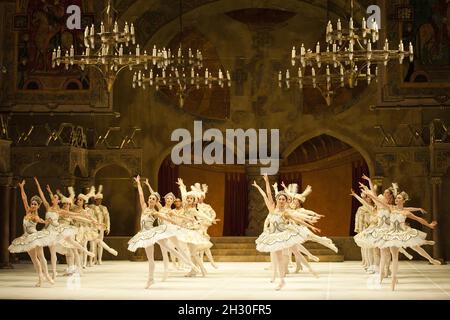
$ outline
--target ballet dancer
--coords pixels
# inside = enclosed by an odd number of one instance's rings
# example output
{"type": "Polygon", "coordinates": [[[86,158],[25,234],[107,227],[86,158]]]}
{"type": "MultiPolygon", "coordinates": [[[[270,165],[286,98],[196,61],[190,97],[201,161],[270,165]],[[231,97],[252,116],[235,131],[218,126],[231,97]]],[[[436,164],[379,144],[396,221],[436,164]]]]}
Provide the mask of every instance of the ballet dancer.
{"type": "Polygon", "coordinates": [[[306,234],[302,234],[299,229],[288,223],[289,218],[290,219],[303,225],[304,222],[292,215],[287,207],[287,203],[288,195],[283,191],[279,192],[275,198],[275,203],[272,197],[271,187],[267,175],[263,175],[266,186],[266,193],[254,180],[253,185],[261,194],[268,210],[268,213],[262,234],[255,240],[257,250],[261,252],[270,252],[273,270],[271,283],[273,282],[278,274],[280,280],[275,290],[281,290],[285,285],[286,263],[284,257],[283,250],[291,247],[294,251],[296,244],[304,242],[306,238],[306,234]]]}
{"type": "Polygon", "coordinates": [[[55,241],[48,245],[50,251],[52,270],[53,272],[52,277],[53,281],[57,275],[56,267],[57,261],[57,244],[63,241],[67,242],[73,247],[85,252],[86,254],[91,255],[88,251],[72,239],[77,232],[77,228],[68,224],[60,224],[59,220],[61,216],[71,217],[73,219],[80,221],[89,223],[89,220],[67,210],[61,209],[59,205],[60,201],[58,194],[53,194],[50,187],[47,184],[47,190],[49,193],[51,201],[51,206],[48,202],[37,178],[35,176],[34,178],[38,191],[39,195],[46,210],[46,214],[45,218],[48,223],[45,228],[49,231],[55,234],[55,241]]]}
{"type": "MultiPolygon", "coordinates": [[[[200,185],[200,183],[195,183],[194,186],[191,186],[199,195],[197,207],[199,214],[198,216],[200,225],[200,232],[210,241],[210,237],[207,231],[210,226],[220,221],[220,219],[216,219],[216,213],[214,209],[208,204],[204,202],[206,195],[208,191],[208,185],[204,184],[200,185]]],[[[203,252],[200,253],[201,260],[205,254],[213,267],[217,269],[218,267],[213,258],[210,248],[206,248],[203,252]]]]}
{"type": "Polygon", "coordinates": [[[27,252],[30,257],[34,267],[38,276],[38,281],[35,286],[40,287],[45,278],[49,283],[53,284],[54,282],[48,273],[47,262],[44,255],[43,247],[47,246],[55,241],[55,234],[46,229],[37,231],[36,227],[38,223],[43,224],[49,223],[40,218],[38,214],[38,211],[42,203],[42,199],[36,195],[30,198],[30,204],[24,189],[25,181],[24,179],[19,185],[21,193],[21,196],[25,211],[25,215],[23,219],[23,226],[24,234],[18,238],[14,239],[8,249],[12,253],[16,253],[27,252]]]}
{"type": "Polygon", "coordinates": [[[154,244],[157,243],[163,248],[171,252],[180,259],[184,259],[175,249],[170,247],[167,239],[176,235],[172,228],[170,228],[166,225],[152,226],[157,218],[173,223],[176,222],[171,219],[158,213],[156,209],[156,205],[159,201],[159,194],[155,193],[149,195],[147,202],[145,201],[139,175],[133,179],[137,183],[139,197],[141,208],[141,215],[140,219],[141,223],[141,229],[128,243],[128,250],[134,252],[139,248],[144,248],[147,256],[149,266],[148,279],[145,288],[149,289],[154,282],[154,271],[155,267],[154,258],[154,244]]]}
{"type": "MultiPolygon", "coordinates": [[[[388,205],[371,195],[369,191],[364,190],[377,204],[391,212],[390,223],[390,228],[382,231],[379,237],[378,245],[382,251],[388,251],[392,258],[392,272],[391,289],[394,290],[397,283],[398,265],[398,260],[399,248],[411,248],[435,265],[439,265],[440,261],[432,258],[421,246],[426,245],[434,245],[434,241],[426,240],[427,234],[423,232],[406,225],[405,220],[408,218],[415,220],[433,230],[437,224],[436,220],[429,223],[424,219],[413,214],[411,211],[405,210],[404,203],[409,200],[408,194],[404,191],[397,195],[395,199],[395,206],[388,205]]],[[[381,255],[380,269],[382,269],[385,262],[384,254],[381,255]]],[[[380,277],[380,284],[384,276],[381,272],[380,277]]]]}

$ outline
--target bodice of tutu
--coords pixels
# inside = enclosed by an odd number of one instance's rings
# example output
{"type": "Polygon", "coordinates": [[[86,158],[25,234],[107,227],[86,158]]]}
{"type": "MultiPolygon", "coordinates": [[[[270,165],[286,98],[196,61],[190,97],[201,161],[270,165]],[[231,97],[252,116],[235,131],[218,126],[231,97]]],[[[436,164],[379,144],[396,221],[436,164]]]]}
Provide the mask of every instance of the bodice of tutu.
{"type": "Polygon", "coordinates": [[[396,232],[400,232],[405,230],[405,226],[406,216],[400,213],[392,213],[390,219],[390,231],[396,232]]]}
{"type": "Polygon", "coordinates": [[[155,221],[155,218],[153,214],[155,211],[154,209],[146,208],[143,213],[141,217],[141,230],[148,230],[152,228],[155,221]]]}
{"type": "Polygon", "coordinates": [[[37,232],[36,225],[37,227],[37,223],[31,220],[24,219],[23,222],[23,229],[25,234],[30,234],[35,233],[37,232]]]}
{"type": "Polygon", "coordinates": [[[56,212],[52,211],[48,211],[46,214],[46,220],[50,220],[50,222],[47,226],[46,228],[49,229],[53,229],[59,226],[59,214],[56,212]]]}
{"type": "Polygon", "coordinates": [[[268,231],[269,233],[280,232],[285,231],[288,224],[287,224],[282,212],[275,210],[274,212],[270,212],[268,215],[268,231]]]}
{"type": "Polygon", "coordinates": [[[380,209],[377,211],[377,215],[378,221],[377,228],[389,228],[390,222],[390,212],[386,209],[380,209]]]}

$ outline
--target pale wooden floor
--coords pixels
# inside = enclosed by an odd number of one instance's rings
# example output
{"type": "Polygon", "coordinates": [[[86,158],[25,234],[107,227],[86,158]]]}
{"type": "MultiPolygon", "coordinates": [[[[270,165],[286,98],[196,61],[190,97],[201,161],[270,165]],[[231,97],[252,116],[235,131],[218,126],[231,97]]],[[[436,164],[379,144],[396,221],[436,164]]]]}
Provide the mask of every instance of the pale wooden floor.
{"type": "MultiPolygon", "coordinates": [[[[241,299],[245,300],[256,299],[315,299],[319,300],[340,299],[450,299],[450,265],[433,266],[421,261],[401,261],[399,283],[396,292],[390,291],[390,279],[386,279],[382,285],[377,284],[376,277],[365,273],[360,266],[360,262],[322,263],[312,263],[313,267],[321,276],[317,279],[306,273],[288,275],[285,286],[282,291],[277,292],[269,281],[270,271],[266,269],[269,263],[229,262],[220,263],[218,270],[213,269],[209,264],[205,265],[209,271],[208,277],[186,278],[183,272],[172,270],[169,279],[165,282],[161,282],[162,263],[157,261],[155,276],[156,282],[151,290],[144,290],[147,273],[147,262],[107,261],[101,266],[96,266],[88,269],[78,282],[78,278],[59,277],[53,286],[46,284],[41,288],[33,287],[36,277],[31,264],[18,264],[11,270],[0,270],[0,299],[168,299],[241,299]]],[[[58,269],[61,273],[66,265],[59,265],[58,269]]]]}

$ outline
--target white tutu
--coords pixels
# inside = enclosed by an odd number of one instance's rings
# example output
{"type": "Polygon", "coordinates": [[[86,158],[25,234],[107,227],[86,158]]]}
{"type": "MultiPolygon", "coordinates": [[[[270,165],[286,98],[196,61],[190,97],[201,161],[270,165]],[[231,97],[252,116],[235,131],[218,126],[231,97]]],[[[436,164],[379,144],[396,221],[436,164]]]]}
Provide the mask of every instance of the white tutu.
{"type": "Polygon", "coordinates": [[[261,252],[272,252],[287,249],[297,244],[305,242],[307,236],[303,228],[296,225],[288,224],[280,214],[269,213],[268,217],[269,225],[266,229],[255,241],[257,250],[261,252]]]}
{"type": "Polygon", "coordinates": [[[44,230],[39,231],[29,234],[26,233],[19,237],[13,240],[11,244],[7,249],[12,253],[17,253],[26,252],[34,248],[39,247],[43,247],[51,245],[55,243],[56,239],[56,234],[44,229],[44,230]]]}
{"type": "Polygon", "coordinates": [[[135,252],[139,248],[145,248],[155,244],[159,240],[165,239],[176,236],[175,229],[170,227],[166,224],[162,225],[138,232],[133,238],[129,240],[128,245],[128,251],[135,252]]]}

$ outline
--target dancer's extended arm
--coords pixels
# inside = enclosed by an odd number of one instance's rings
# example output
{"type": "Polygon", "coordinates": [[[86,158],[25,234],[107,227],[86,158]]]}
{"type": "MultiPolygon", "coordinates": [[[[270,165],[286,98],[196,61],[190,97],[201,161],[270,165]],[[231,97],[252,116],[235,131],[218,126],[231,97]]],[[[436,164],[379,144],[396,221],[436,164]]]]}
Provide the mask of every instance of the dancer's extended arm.
{"type": "Polygon", "coordinates": [[[144,195],[140,181],[140,177],[139,175],[133,179],[135,180],[135,181],[137,185],[140,202],[142,212],[143,211],[147,208],[147,205],[145,201],[144,195]]]}
{"type": "Polygon", "coordinates": [[[403,210],[403,212],[406,216],[406,217],[417,221],[423,225],[424,225],[432,229],[434,229],[437,224],[437,222],[435,221],[431,221],[433,222],[429,223],[424,219],[415,215],[411,212],[407,210],[403,210]]]}
{"type": "Polygon", "coordinates": [[[275,208],[273,202],[268,199],[265,193],[259,185],[258,185],[255,180],[252,185],[257,188],[257,189],[263,197],[267,208],[268,208],[269,211],[273,211],[275,208]]]}
{"type": "Polygon", "coordinates": [[[38,192],[47,211],[49,210],[50,206],[48,202],[45,197],[45,194],[43,192],[39,182],[37,178],[38,177],[34,177],[34,180],[37,186],[38,192]]]}

